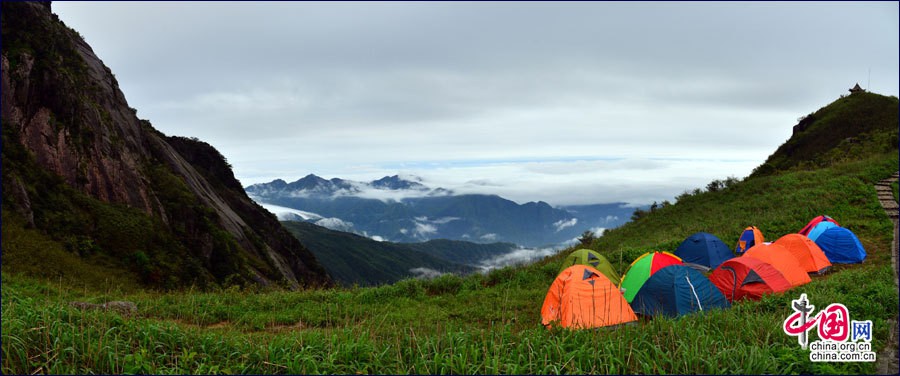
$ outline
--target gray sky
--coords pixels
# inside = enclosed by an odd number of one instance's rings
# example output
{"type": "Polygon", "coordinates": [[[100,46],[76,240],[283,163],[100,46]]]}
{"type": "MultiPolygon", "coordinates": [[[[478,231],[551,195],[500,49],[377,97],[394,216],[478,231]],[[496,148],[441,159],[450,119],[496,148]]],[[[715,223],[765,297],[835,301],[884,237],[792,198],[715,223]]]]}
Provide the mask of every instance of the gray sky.
{"type": "Polygon", "coordinates": [[[53,2],[53,9],[67,25],[79,31],[115,74],[130,105],[167,135],[195,136],[210,143],[227,157],[244,186],[280,178],[292,181],[308,174],[366,181],[395,174],[420,176],[427,185],[465,192],[498,194],[521,203],[540,200],[555,204],[660,201],[726,176],[744,177],[788,138],[797,118],[829,104],[856,83],[882,95],[899,95],[898,2],[709,3],[519,2],[395,2],[223,2],[178,3],[53,2]]]}

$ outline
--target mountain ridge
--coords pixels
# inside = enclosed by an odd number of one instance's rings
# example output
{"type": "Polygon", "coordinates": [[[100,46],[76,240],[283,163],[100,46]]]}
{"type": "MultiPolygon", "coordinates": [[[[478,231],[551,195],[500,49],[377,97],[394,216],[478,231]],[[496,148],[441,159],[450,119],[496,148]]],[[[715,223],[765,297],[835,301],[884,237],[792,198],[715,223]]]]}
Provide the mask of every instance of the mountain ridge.
{"type": "MultiPolygon", "coordinates": [[[[309,247],[337,282],[345,286],[370,286],[394,283],[406,278],[435,276],[445,273],[468,274],[480,269],[465,263],[463,258],[453,259],[446,257],[446,251],[440,251],[441,246],[418,245],[384,242],[380,242],[352,233],[331,230],[308,222],[286,221],[282,223],[292,234],[309,247]]],[[[450,252],[460,256],[459,252],[450,252]]]]}
{"type": "MultiPolygon", "coordinates": [[[[317,215],[312,221],[333,229],[347,231],[397,242],[420,242],[441,238],[482,243],[489,243],[498,241],[515,243],[527,247],[545,247],[573,241],[586,230],[597,232],[620,225],[629,219],[635,207],[622,203],[554,207],[543,201],[535,201],[519,204],[495,194],[456,194],[453,190],[428,187],[419,180],[411,181],[397,175],[387,176],[368,182],[361,182],[334,178],[329,180],[310,174],[291,183],[276,179],[269,183],[258,183],[245,187],[248,194],[261,203],[317,215]]],[[[297,220],[298,216],[281,214],[282,219],[297,220]]]]}

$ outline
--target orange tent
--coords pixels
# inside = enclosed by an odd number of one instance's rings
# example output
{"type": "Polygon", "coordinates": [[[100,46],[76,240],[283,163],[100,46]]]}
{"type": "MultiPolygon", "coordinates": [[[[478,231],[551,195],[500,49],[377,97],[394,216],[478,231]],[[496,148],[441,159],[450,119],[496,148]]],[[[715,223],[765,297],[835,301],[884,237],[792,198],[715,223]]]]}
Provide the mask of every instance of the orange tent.
{"type": "Polygon", "coordinates": [[[773,243],[769,244],[763,243],[750,248],[742,257],[751,257],[770,264],[783,274],[786,279],[790,282],[792,287],[796,287],[811,282],[811,279],[795,256],[789,251],[782,246],[773,243]]]}
{"type": "Polygon", "coordinates": [[[542,322],[548,328],[556,324],[568,328],[588,328],[608,326],[626,323],[637,320],[636,315],[619,290],[606,276],[592,267],[585,265],[573,265],[562,271],[553,282],[546,296],[541,310],[542,322]]]}
{"type": "Polygon", "coordinates": [[[830,269],[832,265],[826,255],[816,243],[804,235],[796,234],[788,234],[778,239],[774,243],[782,246],[794,255],[807,273],[823,274],[830,269]]]}

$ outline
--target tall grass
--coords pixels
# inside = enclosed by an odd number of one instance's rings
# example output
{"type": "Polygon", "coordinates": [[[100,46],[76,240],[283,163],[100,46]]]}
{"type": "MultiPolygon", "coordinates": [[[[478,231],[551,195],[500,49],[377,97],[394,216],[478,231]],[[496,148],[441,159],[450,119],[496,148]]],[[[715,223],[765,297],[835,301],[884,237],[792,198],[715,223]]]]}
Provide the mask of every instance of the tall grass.
{"type": "MultiPolygon", "coordinates": [[[[886,320],[896,314],[898,302],[892,286],[890,265],[848,268],[780,296],[768,296],[761,301],[736,304],[731,310],[716,310],[674,319],[658,318],[616,328],[580,331],[541,328],[537,314],[545,287],[523,279],[485,287],[488,277],[455,292],[430,295],[431,282],[410,280],[394,286],[371,289],[259,293],[236,290],[207,293],[164,294],[145,292],[87,300],[126,299],[137,302],[140,311],[133,317],[102,311],[80,311],[65,304],[82,293],[18,276],[3,275],[2,340],[4,373],[428,373],[517,373],[872,373],[871,363],[811,364],[794,340],[781,332],[780,324],[790,312],[789,301],[805,291],[818,307],[837,301],[847,305],[853,318],[871,319],[875,323],[874,346],[881,347],[887,335],[886,320]],[[380,288],[378,299],[363,299],[380,288]]],[[[552,276],[539,272],[550,267],[532,267],[531,272],[549,280],[552,276]]]]}

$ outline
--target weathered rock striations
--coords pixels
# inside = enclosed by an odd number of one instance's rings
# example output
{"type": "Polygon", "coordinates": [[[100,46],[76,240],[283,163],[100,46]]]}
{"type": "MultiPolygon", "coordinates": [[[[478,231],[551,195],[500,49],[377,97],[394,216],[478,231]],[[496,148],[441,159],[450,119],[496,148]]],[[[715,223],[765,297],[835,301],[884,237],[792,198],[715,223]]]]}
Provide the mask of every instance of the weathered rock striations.
{"type": "MultiPolygon", "coordinates": [[[[3,2],[2,7],[3,48],[0,64],[2,71],[2,117],[5,142],[16,141],[25,148],[40,167],[62,178],[65,184],[86,195],[107,203],[135,208],[169,226],[172,233],[210,269],[210,258],[225,257],[232,264],[240,265],[242,275],[257,282],[284,281],[290,286],[331,284],[330,279],[311,253],[282,228],[275,217],[251,201],[232,174],[213,184],[204,166],[196,166],[184,156],[200,144],[182,143],[177,149],[169,143],[172,139],[153,129],[148,121],[137,119],[136,110],[130,108],[114,76],[78,34],[64,25],[50,10],[49,3],[21,2],[3,2]],[[203,207],[213,221],[190,217],[192,212],[166,201],[160,194],[160,187],[151,172],[159,169],[183,182],[192,196],[189,200],[203,207]],[[241,249],[225,252],[212,242],[217,228],[228,234],[241,249]]],[[[14,166],[4,166],[5,203],[34,225],[25,175],[14,166]]],[[[222,158],[210,145],[205,153],[222,158]]]]}

